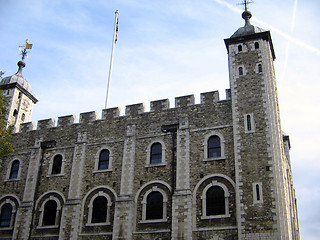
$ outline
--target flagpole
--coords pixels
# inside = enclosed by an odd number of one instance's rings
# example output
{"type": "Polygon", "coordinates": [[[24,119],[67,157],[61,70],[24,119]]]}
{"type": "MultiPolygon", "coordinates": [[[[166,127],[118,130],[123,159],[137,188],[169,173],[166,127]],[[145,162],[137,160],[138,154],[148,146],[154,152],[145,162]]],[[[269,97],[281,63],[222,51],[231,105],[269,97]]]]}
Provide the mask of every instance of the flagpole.
{"type": "Polygon", "coordinates": [[[114,30],[112,46],[111,57],[110,62],[109,73],[107,87],[106,100],[105,105],[105,109],[107,108],[108,104],[110,88],[111,78],[112,74],[113,62],[114,52],[115,44],[117,40],[118,22],[118,15],[119,13],[117,9],[115,12],[115,21],[114,30]]]}

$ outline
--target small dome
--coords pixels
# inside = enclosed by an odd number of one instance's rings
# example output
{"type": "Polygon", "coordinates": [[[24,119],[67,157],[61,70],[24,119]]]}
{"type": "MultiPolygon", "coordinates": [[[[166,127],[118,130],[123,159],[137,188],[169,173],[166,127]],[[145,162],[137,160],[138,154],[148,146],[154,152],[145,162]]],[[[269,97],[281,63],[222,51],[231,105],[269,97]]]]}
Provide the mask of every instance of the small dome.
{"type": "Polygon", "coordinates": [[[242,18],[245,19],[245,26],[238,29],[230,38],[242,37],[243,36],[251,35],[256,33],[265,32],[265,30],[261,28],[251,25],[250,20],[250,19],[252,16],[251,12],[247,11],[246,11],[242,13],[242,18]]]}
{"type": "Polygon", "coordinates": [[[1,80],[0,85],[4,85],[13,83],[17,83],[30,93],[32,92],[31,84],[22,76],[22,69],[25,65],[26,64],[22,61],[19,61],[17,65],[19,66],[19,68],[18,72],[11,76],[6,77],[1,80]]]}

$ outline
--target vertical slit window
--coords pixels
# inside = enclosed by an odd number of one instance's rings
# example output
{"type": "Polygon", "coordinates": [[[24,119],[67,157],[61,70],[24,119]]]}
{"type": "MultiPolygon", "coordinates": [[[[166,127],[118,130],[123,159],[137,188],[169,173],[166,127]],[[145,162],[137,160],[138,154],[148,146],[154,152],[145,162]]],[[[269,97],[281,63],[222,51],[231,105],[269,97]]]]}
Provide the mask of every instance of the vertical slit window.
{"type": "Polygon", "coordinates": [[[154,143],[153,145],[152,143],[151,149],[150,160],[150,164],[158,164],[162,162],[162,145],[159,143],[154,143]]]}
{"type": "Polygon", "coordinates": [[[258,72],[261,73],[262,73],[262,65],[260,64],[258,64],[258,72]]]}
{"type": "Polygon", "coordinates": [[[99,159],[98,170],[108,169],[109,167],[109,157],[110,153],[109,150],[102,150],[100,154],[99,159]]]}
{"type": "Polygon", "coordinates": [[[11,220],[12,214],[12,205],[9,203],[7,203],[3,205],[1,210],[0,221],[0,227],[10,227],[11,220]]]}
{"type": "Polygon", "coordinates": [[[259,184],[256,184],[256,200],[259,201],[260,201],[260,189],[259,184]]]}
{"type": "Polygon", "coordinates": [[[243,74],[243,68],[241,67],[239,67],[238,71],[239,69],[239,76],[242,76],[243,74]]]}
{"type": "Polygon", "coordinates": [[[242,52],[242,45],[238,45],[238,52],[242,52]]]}
{"type": "Polygon", "coordinates": [[[255,49],[259,49],[259,43],[257,42],[255,42],[255,49]]]}
{"type": "Polygon", "coordinates": [[[250,131],[252,130],[251,120],[251,116],[249,115],[247,115],[247,130],[250,131]]]}

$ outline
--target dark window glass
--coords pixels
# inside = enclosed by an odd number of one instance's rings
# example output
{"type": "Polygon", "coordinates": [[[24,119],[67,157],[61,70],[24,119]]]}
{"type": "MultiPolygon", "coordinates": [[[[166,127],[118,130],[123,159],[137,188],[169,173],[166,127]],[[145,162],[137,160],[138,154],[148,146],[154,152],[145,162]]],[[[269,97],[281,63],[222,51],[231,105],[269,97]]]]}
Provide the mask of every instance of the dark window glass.
{"type": "Polygon", "coordinates": [[[25,119],[25,114],[23,113],[21,117],[21,120],[24,121],[25,119]]]}
{"type": "Polygon", "coordinates": [[[239,74],[240,76],[243,75],[243,68],[241,67],[239,67],[239,74]]]}
{"type": "Polygon", "coordinates": [[[56,201],[52,200],[50,200],[45,204],[44,208],[43,219],[43,226],[48,226],[55,225],[56,221],[57,208],[57,204],[56,201]]]}
{"type": "Polygon", "coordinates": [[[247,130],[250,131],[252,130],[251,120],[251,116],[249,115],[247,115],[247,130]]]}
{"type": "Polygon", "coordinates": [[[62,155],[58,154],[60,155],[56,155],[54,158],[52,168],[52,174],[59,174],[61,173],[62,163],[62,155]]]}
{"type": "Polygon", "coordinates": [[[258,72],[261,73],[262,73],[262,65],[260,64],[258,64],[258,72]]]}
{"type": "Polygon", "coordinates": [[[225,202],[224,191],[221,187],[217,186],[212,186],[214,187],[209,188],[207,192],[206,193],[206,214],[207,216],[214,215],[220,215],[225,214],[225,202]]]}
{"type": "Polygon", "coordinates": [[[12,205],[8,203],[7,203],[3,205],[1,210],[0,223],[0,227],[9,227],[11,222],[12,212],[12,205]]]}
{"type": "Polygon", "coordinates": [[[258,202],[260,199],[260,189],[259,184],[256,184],[256,198],[258,202]]]}
{"type": "Polygon", "coordinates": [[[162,145],[159,143],[154,143],[153,145],[152,143],[151,149],[150,160],[150,164],[157,164],[162,162],[162,145]]]}
{"type": "Polygon", "coordinates": [[[221,149],[220,138],[217,136],[211,136],[208,140],[208,158],[212,158],[221,157],[221,149]]]}
{"type": "Polygon", "coordinates": [[[107,207],[108,203],[106,198],[102,196],[98,196],[100,197],[96,197],[93,202],[92,217],[92,223],[102,223],[106,222],[107,212],[107,207]]]}
{"type": "Polygon", "coordinates": [[[259,43],[257,42],[255,42],[255,49],[259,49],[259,43]]]}
{"type": "Polygon", "coordinates": [[[146,213],[146,220],[161,219],[163,218],[163,197],[161,193],[156,191],[150,193],[147,198],[146,213]]]}
{"type": "Polygon", "coordinates": [[[17,117],[18,113],[19,112],[15,109],[13,113],[13,116],[16,117],[17,117]]]}
{"type": "Polygon", "coordinates": [[[8,178],[13,179],[19,178],[18,177],[19,168],[20,162],[18,160],[14,160],[11,167],[10,173],[10,177],[8,178]]]}
{"type": "Polygon", "coordinates": [[[240,45],[238,45],[238,51],[241,52],[242,50],[242,46],[240,45]]]}
{"type": "Polygon", "coordinates": [[[99,157],[99,163],[98,168],[99,170],[108,169],[109,167],[109,150],[102,150],[99,157]]]}

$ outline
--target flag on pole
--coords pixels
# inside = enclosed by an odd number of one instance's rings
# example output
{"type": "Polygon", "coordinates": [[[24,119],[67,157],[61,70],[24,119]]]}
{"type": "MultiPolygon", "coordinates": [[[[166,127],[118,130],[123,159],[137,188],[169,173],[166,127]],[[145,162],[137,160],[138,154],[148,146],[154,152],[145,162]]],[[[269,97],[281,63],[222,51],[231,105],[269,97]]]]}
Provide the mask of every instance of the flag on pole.
{"type": "Polygon", "coordinates": [[[116,25],[115,28],[116,26],[115,39],[115,44],[117,41],[118,27],[118,17],[117,17],[116,21],[116,25]]]}

